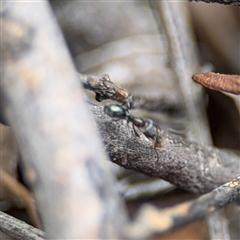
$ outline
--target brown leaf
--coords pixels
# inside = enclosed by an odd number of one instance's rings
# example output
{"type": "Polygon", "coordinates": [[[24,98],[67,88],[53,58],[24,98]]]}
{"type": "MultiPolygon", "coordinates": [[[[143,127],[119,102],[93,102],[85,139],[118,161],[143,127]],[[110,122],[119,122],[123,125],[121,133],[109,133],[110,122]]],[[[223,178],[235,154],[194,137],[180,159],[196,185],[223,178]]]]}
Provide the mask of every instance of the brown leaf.
{"type": "Polygon", "coordinates": [[[199,83],[208,88],[218,91],[223,91],[235,94],[237,95],[240,94],[240,76],[238,75],[230,75],[208,72],[209,73],[195,74],[191,78],[195,81],[199,83]]]}

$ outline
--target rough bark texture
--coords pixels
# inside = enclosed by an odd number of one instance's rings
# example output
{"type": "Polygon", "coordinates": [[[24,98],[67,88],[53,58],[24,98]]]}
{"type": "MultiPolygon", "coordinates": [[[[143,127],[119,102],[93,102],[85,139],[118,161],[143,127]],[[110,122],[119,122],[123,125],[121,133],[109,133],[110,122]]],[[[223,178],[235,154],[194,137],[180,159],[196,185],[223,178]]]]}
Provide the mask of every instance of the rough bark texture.
{"type": "Polygon", "coordinates": [[[112,161],[126,168],[141,172],[152,176],[156,176],[164,179],[183,189],[197,193],[201,193],[208,192],[230,180],[239,174],[239,156],[230,151],[217,149],[213,147],[200,145],[197,143],[184,141],[183,139],[166,131],[161,131],[160,135],[161,141],[161,147],[154,148],[154,143],[146,138],[141,132],[137,130],[140,137],[136,137],[132,124],[127,123],[126,120],[119,120],[115,121],[102,112],[102,107],[91,105],[91,109],[95,116],[104,141],[106,150],[109,154],[112,161]]]}
{"type": "MultiPolygon", "coordinates": [[[[17,240],[41,240],[45,239],[46,235],[44,232],[31,226],[26,223],[6,214],[2,212],[0,212],[0,222],[1,222],[0,226],[0,230],[10,236],[17,240]]],[[[2,235],[0,231],[0,233],[0,238],[2,235]]]]}
{"type": "Polygon", "coordinates": [[[197,2],[213,3],[217,3],[227,5],[233,5],[240,6],[240,1],[238,0],[187,0],[190,2],[194,1],[197,2]]]}

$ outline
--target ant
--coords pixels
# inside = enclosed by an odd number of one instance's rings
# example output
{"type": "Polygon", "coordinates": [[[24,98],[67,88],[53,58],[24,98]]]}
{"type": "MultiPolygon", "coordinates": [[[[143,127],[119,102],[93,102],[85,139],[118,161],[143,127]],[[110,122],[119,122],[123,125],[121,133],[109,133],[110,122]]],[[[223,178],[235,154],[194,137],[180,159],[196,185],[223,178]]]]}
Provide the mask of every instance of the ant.
{"type": "MultiPolygon", "coordinates": [[[[139,135],[136,130],[135,127],[136,127],[148,138],[150,138],[155,141],[154,147],[156,148],[159,144],[159,136],[158,134],[160,130],[160,127],[154,123],[151,119],[147,119],[139,118],[133,116],[129,113],[128,109],[123,108],[121,105],[117,104],[112,104],[108,105],[104,105],[104,113],[113,118],[124,119],[125,119],[133,124],[133,128],[136,135],[139,137],[139,135]]],[[[157,155],[158,157],[158,152],[157,155]]]]}

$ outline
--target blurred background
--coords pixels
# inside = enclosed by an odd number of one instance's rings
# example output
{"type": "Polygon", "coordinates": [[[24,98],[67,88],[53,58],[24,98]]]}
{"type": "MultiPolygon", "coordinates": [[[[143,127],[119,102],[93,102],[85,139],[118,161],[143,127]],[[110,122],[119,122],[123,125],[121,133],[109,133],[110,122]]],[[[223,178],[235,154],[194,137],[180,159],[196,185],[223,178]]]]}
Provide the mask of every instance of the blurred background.
{"type": "MultiPolygon", "coordinates": [[[[76,68],[80,73],[99,76],[104,73],[108,73],[114,83],[125,88],[134,93],[148,98],[150,107],[145,109],[134,110],[133,115],[151,118],[163,128],[173,130],[183,136],[188,126],[182,95],[170,64],[169,48],[166,37],[166,27],[164,22],[156,17],[158,9],[144,1],[106,1],[102,2],[82,1],[51,1],[52,7],[64,35],[76,68]]],[[[211,71],[229,74],[240,74],[240,11],[238,7],[214,4],[196,3],[185,3],[188,16],[188,32],[182,32],[183,35],[191,36],[196,49],[194,53],[195,59],[200,64],[191,72],[211,71]]],[[[130,214],[133,217],[140,205],[145,202],[150,202],[161,208],[168,207],[195,197],[191,194],[174,188],[171,184],[118,168],[114,165],[114,170],[119,180],[116,186],[126,200],[130,214]]],[[[220,92],[204,89],[203,97],[214,145],[218,147],[240,150],[240,120],[239,111],[233,98],[220,92]]],[[[11,134],[11,129],[1,124],[1,145],[2,167],[6,170],[15,178],[23,182],[20,170],[18,149],[11,134]]],[[[208,231],[205,221],[200,221],[163,236],[157,236],[151,239],[208,239],[208,231]]],[[[0,209],[9,213],[21,219],[31,222],[26,213],[24,205],[19,199],[6,189],[1,192],[0,209]]],[[[231,226],[231,239],[239,239],[239,214],[234,207],[229,206],[224,210],[231,226]]],[[[96,104],[93,94],[87,93],[90,99],[96,104]]],[[[186,11],[183,11],[177,18],[185,18],[186,11]]],[[[191,74],[188,80],[191,81],[191,74]]]]}

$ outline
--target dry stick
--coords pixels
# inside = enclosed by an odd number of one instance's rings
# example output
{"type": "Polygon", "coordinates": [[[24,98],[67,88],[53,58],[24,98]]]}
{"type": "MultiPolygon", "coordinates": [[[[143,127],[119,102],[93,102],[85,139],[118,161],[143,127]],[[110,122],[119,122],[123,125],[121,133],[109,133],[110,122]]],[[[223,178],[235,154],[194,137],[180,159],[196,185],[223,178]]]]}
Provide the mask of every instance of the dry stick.
{"type": "Polygon", "coordinates": [[[187,7],[187,3],[183,2],[158,1],[155,3],[159,11],[159,18],[163,21],[169,46],[169,55],[170,63],[177,79],[177,83],[179,86],[183,96],[183,100],[186,108],[188,120],[189,120],[188,127],[190,130],[187,134],[187,138],[190,140],[196,141],[203,144],[211,144],[211,140],[208,128],[207,118],[205,112],[205,108],[201,89],[198,85],[191,81],[191,77],[199,68],[197,49],[191,30],[190,17],[187,7]]]}
{"type": "Polygon", "coordinates": [[[24,222],[6,214],[7,213],[0,212],[0,230],[13,238],[17,240],[41,240],[45,239],[46,236],[44,232],[31,226],[24,222]]]}
{"type": "MultiPolygon", "coordinates": [[[[235,94],[240,94],[240,76],[236,75],[231,75],[221,74],[210,72],[206,73],[200,74],[194,74],[192,77],[193,80],[203,85],[204,86],[214,90],[227,92],[235,94]]],[[[217,212],[214,214],[208,217],[208,224],[212,227],[208,230],[210,231],[210,235],[213,239],[218,238],[230,239],[230,237],[228,231],[227,219],[219,215],[222,214],[217,212]],[[221,231],[218,230],[221,229],[221,231]]],[[[238,97],[234,97],[236,98],[233,98],[238,109],[239,110],[240,108],[239,101],[238,97]]]]}
{"type": "Polygon", "coordinates": [[[233,75],[221,74],[212,72],[208,72],[206,73],[198,74],[194,74],[192,77],[192,78],[195,82],[199,83],[204,86],[211,89],[218,91],[222,91],[232,93],[238,95],[240,94],[240,76],[238,75],[233,75]]]}
{"type": "MultiPolygon", "coordinates": [[[[193,80],[203,85],[204,86],[217,91],[222,91],[232,93],[237,95],[240,94],[240,76],[238,75],[229,75],[210,72],[199,74],[194,74],[192,77],[193,80]]],[[[216,212],[216,214],[208,218],[208,222],[212,227],[210,230],[210,235],[215,236],[216,236],[217,233],[220,237],[222,235],[226,240],[226,236],[229,235],[226,231],[227,227],[227,220],[224,218],[219,218],[219,216],[216,212]],[[222,233],[220,233],[219,229],[222,229],[222,233]]],[[[231,96],[235,102],[237,108],[240,113],[240,102],[239,98],[234,96],[234,97],[231,96]]]]}
{"type": "Polygon", "coordinates": [[[123,104],[127,107],[132,109],[135,108],[140,108],[152,111],[159,107],[160,105],[164,106],[168,105],[168,108],[173,109],[182,109],[182,107],[179,103],[178,106],[177,106],[172,103],[167,103],[166,105],[166,101],[167,100],[163,99],[157,103],[157,108],[155,102],[154,104],[155,99],[149,99],[151,98],[136,95],[136,94],[132,95],[128,90],[115,85],[110,78],[109,74],[104,74],[100,77],[79,74],[79,79],[84,88],[91,91],[95,92],[95,99],[100,102],[104,100],[109,99],[119,102],[123,104]]]}
{"type": "Polygon", "coordinates": [[[29,216],[34,226],[35,226],[38,228],[42,229],[42,225],[37,212],[36,208],[35,201],[29,190],[23,185],[15,179],[7,172],[2,168],[0,167],[1,182],[1,186],[6,188],[24,202],[26,208],[29,216]]]}
{"type": "Polygon", "coordinates": [[[187,0],[190,2],[194,2],[192,1],[198,2],[213,3],[217,3],[227,5],[233,5],[240,6],[240,0],[187,0]]]}
{"type": "Polygon", "coordinates": [[[96,93],[95,99],[100,102],[106,99],[109,99],[123,103],[127,102],[130,95],[130,94],[127,90],[117,86],[112,82],[109,75],[107,74],[103,74],[100,78],[93,76],[79,74],[79,78],[84,88],[94,92],[96,93]]]}
{"type": "Polygon", "coordinates": [[[197,200],[185,202],[176,206],[162,210],[158,210],[158,209],[150,205],[144,205],[141,209],[135,221],[129,227],[129,238],[141,239],[150,237],[153,233],[155,234],[164,233],[173,229],[201,219],[208,214],[211,213],[235,200],[239,199],[240,195],[240,175],[231,181],[215,189],[211,192],[200,197],[197,200]]]}
{"type": "Polygon", "coordinates": [[[197,193],[201,193],[208,192],[230,180],[239,174],[239,161],[239,155],[231,151],[217,149],[213,147],[205,146],[192,142],[187,142],[182,139],[163,130],[158,132],[161,140],[161,147],[154,148],[154,142],[145,137],[138,129],[135,129],[140,137],[136,136],[132,125],[128,124],[126,120],[122,120],[114,121],[103,112],[103,108],[92,104],[91,103],[90,107],[95,117],[104,142],[106,150],[109,154],[112,161],[126,168],[141,172],[151,176],[162,178],[183,189],[197,193]],[[132,131],[129,136],[128,131],[132,131]]]}
{"type": "MultiPolygon", "coordinates": [[[[190,130],[187,135],[188,139],[204,144],[212,145],[212,142],[205,110],[205,106],[201,90],[197,85],[192,82],[190,78],[194,72],[199,70],[199,65],[197,57],[197,48],[191,33],[190,16],[187,7],[187,3],[181,2],[178,3],[165,1],[157,2],[159,7],[160,15],[166,29],[166,35],[168,38],[170,49],[170,62],[176,74],[183,97],[189,119],[189,124],[188,126],[190,130]]],[[[220,225],[224,217],[219,213],[217,212],[213,215],[219,215],[215,218],[220,220],[218,221],[208,221],[209,228],[216,228],[211,224],[216,222],[216,225],[220,225]]],[[[210,239],[216,239],[221,238],[226,239],[230,238],[228,234],[222,235],[217,231],[215,235],[211,235],[210,239]]],[[[211,214],[208,218],[212,218],[211,214]]],[[[226,225],[222,225],[223,229],[226,225]]],[[[226,234],[228,231],[226,228],[226,234]]]]}
{"type": "Polygon", "coordinates": [[[2,41],[1,45],[2,61],[1,89],[3,94],[4,105],[7,118],[19,145],[25,164],[25,175],[35,195],[39,212],[48,238],[53,239],[89,239],[124,238],[124,228],[126,219],[125,210],[119,197],[114,188],[114,180],[108,162],[91,116],[84,100],[84,92],[79,87],[78,78],[60,31],[56,23],[49,3],[45,1],[24,3],[16,2],[2,2],[1,19],[2,41]]]}
{"type": "MultiPolygon", "coordinates": [[[[209,193],[202,196],[196,200],[187,202],[172,208],[160,211],[150,205],[146,205],[141,209],[135,222],[128,227],[128,238],[141,238],[148,237],[154,233],[163,233],[170,230],[174,227],[178,226],[182,226],[193,221],[203,218],[206,214],[224,206],[225,205],[239,198],[240,194],[240,176],[230,182],[223,185],[209,193]],[[161,224],[163,221],[151,221],[151,219],[162,219],[164,215],[164,223],[165,224],[161,224]],[[149,227],[149,222],[154,223],[154,226],[152,223],[149,227]],[[179,214],[181,214],[181,218],[179,218],[179,214]]],[[[0,212],[0,220],[1,218],[0,230],[12,237],[18,240],[36,240],[45,239],[45,233],[40,230],[36,229],[31,226],[4,213],[0,212]]]]}
{"type": "Polygon", "coordinates": [[[137,182],[138,184],[136,184],[136,182],[131,183],[126,179],[124,179],[117,183],[117,188],[123,196],[125,200],[129,201],[138,200],[141,198],[146,198],[160,196],[172,191],[172,190],[176,189],[176,187],[168,182],[160,179],[157,179],[149,181],[142,180],[139,185],[139,181],[137,182]]]}

